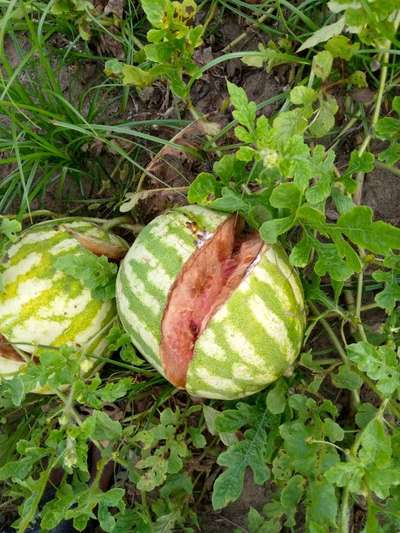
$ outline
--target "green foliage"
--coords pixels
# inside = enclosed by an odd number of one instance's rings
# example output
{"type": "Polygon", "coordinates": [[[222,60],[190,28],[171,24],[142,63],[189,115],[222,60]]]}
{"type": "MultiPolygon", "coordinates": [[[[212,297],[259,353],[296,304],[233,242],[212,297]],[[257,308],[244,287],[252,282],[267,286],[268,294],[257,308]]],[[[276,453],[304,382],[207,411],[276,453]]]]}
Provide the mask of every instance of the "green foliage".
{"type": "Polygon", "coordinates": [[[331,526],[335,526],[338,505],[334,485],[321,480],[321,476],[339,461],[338,451],[329,444],[343,440],[344,432],[334,419],[338,415],[335,406],[326,400],[319,407],[315,401],[303,395],[288,396],[286,384],[282,379],[267,396],[265,405],[260,397],[256,405],[238,403],[235,410],[224,410],[216,419],[216,426],[222,431],[236,431],[241,428],[246,428],[243,439],[230,445],[218,458],[218,464],[228,467],[215,481],[213,495],[213,507],[218,509],[237,499],[242,491],[245,467],[249,465],[253,471],[255,483],[262,483],[272,476],[278,490],[273,500],[264,507],[264,518],[252,511],[249,518],[253,524],[276,529],[283,519],[284,526],[296,527],[296,509],[303,501],[307,506],[306,520],[310,527],[321,527],[328,522],[331,526]],[[266,464],[271,465],[268,470],[266,464]]]}
{"type": "MultiPolygon", "coordinates": [[[[117,507],[123,511],[124,505],[122,498],[125,490],[117,488],[102,493],[97,477],[89,492],[86,484],[89,478],[88,461],[90,442],[94,442],[101,453],[101,469],[111,457],[112,443],[122,437],[122,428],[119,422],[110,418],[103,410],[105,402],[115,401],[123,396],[134,386],[131,378],[104,386],[97,376],[87,382],[81,375],[81,355],[70,348],[41,350],[39,363],[27,365],[24,372],[0,384],[0,396],[3,409],[8,405],[21,406],[25,400],[25,395],[39,387],[45,387],[50,391],[56,391],[60,401],[49,402],[48,417],[38,417],[41,402],[39,397],[33,402],[34,408],[28,420],[33,423],[31,432],[15,444],[11,433],[9,437],[8,461],[0,460],[0,479],[14,483],[24,500],[20,508],[20,518],[17,524],[18,531],[24,531],[37,514],[39,504],[53,469],[62,467],[65,473],[53,500],[45,505],[42,514],[42,528],[52,529],[63,519],[72,518],[76,529],[83,532],[89,519],[95,516],[94,512],[97,507],[97,515],[104,531],[112,531],[114,520],[109,508],[117,507]],[[77,407],[83,402],[92,407],[90,414],[83,418],[77,407]],[[72,479],[68,478],[67,473],[73,474],[72,479]]],[[[17,433],[26,422],[22,420],[15,423],[17,433]]]]}
{"type": "Polygon", "coordinates": [[[357,495],[365,495],[370,492],[382,499],[386,498],[390,495],[392,488],[400,485],[400,470],[398,466],[397,456],[393,456],[391,436],[385,427],[384,421],[379,412],[365,427],[360,434],[356,445],[349,456],[348,461],[339,463],[331,467],[325,474],[327,480],[339,487],[348,487],[349,491],[357,495]]]}
{"type": "Polygon", "coordinates": [[[118,268],[117,265],[108,261],[107,257],[103,256],[99,257],[83,249],[79,254],[71,255],[67,255],[57,258],[55,265],[56,270],[60,270],[72,277],[82,282],[83,286],[91,290],[93,297],[103,301],[113,299],[115,295],[115,281],[118,268]]]}
{"type": "Polygon", "coordinates": [[[117,352],[119,349],[119,354],[122,360],[133,365],[139,366],[143,365],[144,361],[138,356],[134,347],[128,334],[118,326],[113,326],[107,336],[110,352],[117,352]]]}
{"type": "Polygon", "coordinates": [[[24,19],[28,15],[48,17],[52,24],[65,31],[72,31],[74,34],[78,30],[79,37],[85,42],[90,41],[94,35],[98,35],[102,29],[112,26],[120,26],[122,15],[122,8],[110,4],[105,9],[100,5],[89,0],[56,0],[47,8],[45,3],[29,1],[14,9],[13,16],[14,22],[18,22],[24,19]]]}
{"type": "MultiPolygon", "coordinates": [[[[117,526],[132,518],[131,524],[140,524],[141,516],[130,517],[125,508],[125,488],[117,487],[106,490],[102,487],[101,474],[111,460],[116,465],[125,465],[133,443],[143,442],[145,431],[138,431],[138,427],[118,420],[118,402],[123,398],[150,390],[154,382],[135,384],[131,376],[127,375],[103,382],[98,374],[86,379],[81,370],[82,354],[66,347],[58,349],[40,349],[38,364],[30,364],[18,375],[0,383],[0,403],[4,417],[12,414],[16,408],[24,412],[24,401],[33,405],[28,416],[9,422],[14,428],[2,443],[7,445],[0,455],[0,480],[12,486],[13,498],[23,498],[19,509],[20,517],[16,524],[17,530],[23,532],[38,516],[43,530],[55,528],[62,520],[72,519],[75,530],[84,531],[90,519],[97,518],[103,530],[109,532],[116,531],[117,526]],[[50,478],[61,467],[62,479],[54,487],[54,495],[39,512],[39,506],[50,478]],[[44,398],[28,395],[40,387],[57,396],[44,398]],[[23,439],[14,440],[14,433],[19,434],[27,424],[32,428],[23,439]],[[96,475],[93,476],[93,458],[94,448],[98,457],[96,461],[96,475]],[[129,445],[120,448],[124,439],[129,439],[129,445]],[[43,407],[47,416],[40,416],[43,407]],[[132,429],[139,434],[132,438],[132,429]]],[[[186,506],[191,492],[190,480],[182,473],[181,477],[168,475],[168,479],[163,488],[163,495],[177,504],[167,509],[159,504],[153,523],[165,520],[165,516],[175,512],[173,523],[181,521],[180,506],[185,500],[186,506]]],[[[205,447],[204,438],[197,427],[189,427],[179,436],[188,456],[190,443],[197,448],[205,447]]],[[[154,431],[160,433],[163,423],[167,432],[178,419],[178,415],[168,408],[161,413],[161,425],[154,425],[154,431]]],[[[177,442],[172,436],[168,443],[172,451],[177,442]]],[[[169,463],[178,471],[177,463],[173,463],[173,450],[169,463]]],[[[190,410],[191,417],[199,407],[190,410]]],[[[115,328],[111,339],[119,333],[115,328]]],[[[109,350],[114,350],[116,345],[110,344],[109,350]]],[[[150,530],[152,519],[148,517],[150,530]]],[[[190,515],[189,509],[184,516],[190,515]]]]}
{"type": "MultiPolygon", "coordinates": [[[[232,156],[225,155],[214,168],[216,176],[208,173],[201,173],[188,190],[190,200],[230,212],[238,211],[246,217],[249,223],[258,227],[262,236],[267,242],[272,243],[295,226],[303,229],[302,238],[293,249],[291,259],[294,265],[304,267],[312,254],[315,258],[314,271],[319,277],[329,274],[332,280],[339,282],[345,281],[362,268],[362,260],[357,253],[357,247],[365,248],[375,254],[386,256],[394,250],[400,249],[400,230],[382,221],[372,221],[372,211],[369,207],[353,205],[350,196],[356,186],[353,176],[360,172],[370,172],[374,166],[374,157],[369,151],[360,156],[358,152],[352,152],[348,166],[340,176],[336,173],[334,163],[335,155],[332,150],[326,151],[322,145],[316,145],[312,150],[305,144],[303,135],[307,127],[307,115],[317,96],[312,89],[300,86],[291,91],[291,101],[304,107],[281,113],[271,124],[264,116],[256,117],[255,103],[249,102],[243,89],[228,82],[228,89],[233,107],[233,116],[239,124],[235,129],[236,136],[243,144],[232,156]],[[265,220],[262,224],[254,217],[254,196],[246,195],[245,190],[251,180],[261,188],[265,220]],[[335,191],[338,214],[337,223],[331,223],[326,220],[326,201],[335,191]],[[324,238],[325,242],[316,239],[318,233],[324,238]],[[244,173],[245,164],[249,169],[244,173]],[[285,216],[277,217],[278,212],[285,216]]],[[[329,122],[329,114],[337,108],[330,108],[327,102],[327,116],[321,107],[317,118],[310,127],[315,129],[321,116],[321,128],[329,122]]]]}
{"type": "Polygon", "coordinates": [[[124,85],[132,85],[140,89],[150,86],[156,79],[166,79],[175,95],[183,99],[188,97],[188,86],[184,80],[184,76],[189,76],[193,79],[200,77],[201,73],[200,69],[193,60],[194,51],[201,45],[203,29],[201,25],[192,26],[197,10],[197,4],[192,0],[185,0],[181,2],[166,0],[141,0],[141,5],[152,28],[147,33],[148,43],[136,57],[138,64],[147,61],[152,66],[148,69],[128,64],[123,64],[114,59],[107,62],[105,66],[105,74],[121,78],[124,85]]]}
{"type": "Polygon", "coordinates": [[[14,242],[17,238],[17,234],[21,231],[22,227],[19,221],[14,219],[2,218],[0,222],[0,233],[2,238],[6,237],[8,241],[14,242]]]}
{"type": "MultiPolygon", "coordinates": [[[[249,531],[281,531],[282,526],[295,529],[299,507],[305,514],[306,528],[310,531],[325,531],[327,526],[334,530],[338,527],[341,494],[368,495],[383,499],[391,497],[399,483],[392,442],[396,434],[385,428],[382,412],[389,408],[398,413],[398,355],[390,332],[387,344],[375,346],[366,341],[347,345],[347,361],[327,369],[304,355],[302,363],[313,375],[301,383],[308,393],[288,395],[288,382],[282,378],[267,392],[264,407],[259,395],[254,405],[241,402],[215,418],[215,430],[221,436],[240,430],[241,439],[232,441],[216,462],[226,469],[215,481],[212,500],[214,509],[219,509],[238,499],[242,491],[245,469],[250,466],[255,483],[273,480],[276,493],[260,512],[250,509],[249,531]],[[334,403],[322,398],[318,403],[308,395],[319,394],[329,372],[333,387],[348,391],[357,398],[366,381],[383,402],[379,411],[370,404],[360,403],[354,421],[358,428],[350,453],[347,448],[352,440],[337,420],[338,412],[334,403]],[[383,478],[377,479],[380,470],[383,478]]],[[[241,213],[251,225],[256,226],[267,243],[273,243],[296,227],[297,238],[289,257],[294,266],[315,270],[305,295],[340,316],[339,308],[321,289],[321,278],[329,274],[337,303],[344,282],[365,269],[367,265],[381,265],[371,274],[380,287],[375,296],[377,305],[392,313],[399,298],[399,269],[400,229],[379,220],[374,222],[372,208],[353,203],[352,197],[357,187],[356,176],[374,170],[375,160],[373,153],[353,151],[346,166],[339,172],[335,165],[335,153],[321,145],[307,146],[304,136],[309,133],[317,137],[326,134],[332,128],[337,106],[334,99],[309,86],[299,85],[290,90],[290,101],[294,108],[280,112],[272,121],[257,115],[257,107],[248,100],[243,89],[228,82],[228,90],[236,123],[235,134],[239,142],[235,152],[224,155],[213,167],[213,172],[201,173],[189,188],[189,200],[223,210],[241,213]],[[330,198],[337,216],[327,218],[327,209],[330,198]],[[262,218],[254,217],[255,212],[262,213],[262,218]]],[[[333,56],[349,60],[360,48],[339,35],[328,40],[326,51],[315,56],[312,67],[317,78],[326,79],[330,74],[333,56]]],[[[375,508],[370,508],[367,520],[373,521],[377,513],[375,508]]],[[[386,126],[394,133],[394,122],[386,126]]]]}
{"type": "Polygon", "coordinates": [[[87,0],[56,0],[51,7],[51,13],[56,17],[68,18],[73,19],[78,28],[80,36],[83,40],[88,41],[91,36],[91,29],[92,21],[90,15],[94,16],[95,12],[94,4],[87,0]]]}
{"type": "Polygon", "coordinates": [[[251,468],[255,483],[262,484],[269,478],[269,470],[266,465],[266,450],[267,434],[266,429],[269,425],[268,414],[261,406],[250,406],[244,403],[239,403],[236,410],[227,410],[217,417],[216,422],[217,430],[224,433],[236,431],[245,426],[249,428],[244,431],[243,439],[232,444],[227,450],[220,454],[217,461],[219,465],[227,467],[225,471],[215,481],[212,500],[214,509],[220,509],[239,498],[243,488],[245,471],[247,467],[251,468]]]}
{"type": "Polygon", "coordinates": [[[396,304],[400,299],[400,257],[397,255],[388,255],[383,262],[383,266],[388,270],[376,270],[373,274],[373,279],[384,284],[383,290],[382,290],[375,295],[375,300],[379,307],[384,308],[388,314],[394,311],[396,304]]]}
{"type": "Polygon", "coordinates": [[[183,413],[178,408],[174,410],[168,407],[163,410],[152,427],[136,432],[130,437],[131,430],[127,432],[130,444],[136,447],[138,451],[133,465],[130,471],[130,477],[141,492],[155,494],[155,489],[160,487],[159,492],[160,498],[154,501],[152,505],[152,510],[157,519],[151,525],[150,531],[157,531],[163,522],[168,522],[170,529],[184,524],[186,519],[195,520],[195,515],[190,510],[190,504],[193,488],[193,483],[191,478],[185,470],[194,458],[195,453],[206,447],[207,442],[200,427],[190,424],[188,420],[196,418],[202,407],[193,405],[187,407],[183,413]]]}
{"type": "Polygon", "coordinates": [[[333,13],[343,13],[346,29],[352,33],[356,33],[362,42],[368,44],[379,44],[386,40],[395,41],[395,18],[399,6],[397,0],[376,0],[366,3],[362,0],[331,0],[328,5],[333,13]]]}
{"type": "MultiPolygon", "coordinates": [[[[392,117],[384,117],[379,120],[376,126],[376,133],[379,138],[390,141],[390,145],[380,155],[380,159],[391,165],[395,165],[400,159],[400,118],[392,117]]],[[[396,96],[392,102],[393,111],[400,117],[400,97],[396,96]]]]}
{"type": "Polygon", "coordinates": [[[366,373],[369,377],[377,382],[377,390],[385,397],[390,397],[399,388],[399,380],[398,357],[395,350],[388,346],[381,346],[377,348],[366,342],[360,342],[348,346],[348,356],[357,366],[361,370],[366,373]]]}
{"type": "MultiPolygon", "coordinates": [[[[186,432],[178,432],[179,427],[183,422],[181,414],[179,410],[174,412],[170,409],[165,409],[160,416],[160,423],[151,429],[142,431],[136,434],[133,441],[142,443],[141,453],[141,457],[135,464],[136,475],[138,480],[137,485],[139,489],[148,492],[159,486],[164,484],[169,474],[175,475],[179,473],[183,470],[184,460],[190,456],[188,445],[191,440],[194,446],[201,448],[206,444],[204,438],[195,428],[191,428],[186,432]]],[[[195,407],[192,412],[196,411],[195,407]]]]}
{"type": "Polygon", "coordinates": [[[263,43],[259,43],[258,48],[258,53],[246,56],[242,59],[243,63],[253,67],[260,67],[264,66],[269,73],[275,67],[286,64],[308,64],[309,61],[299,57],[285,50],[285,46],[279,45],[285,43],[278,43],[278,46],[274,41],[270,41],[266,47],[263,43]]]}
{"type": "MultiPolygon", "coordinates": [[[[362,0],[332,0],[328,2],[329,9],[335,14],[338,14],[338,20],[315,31],[300,47],[299,51],[314,47],[321,43],[331,40],[336,43],[334,47],[337,52],[337,45],[343,50],[343,46],[346,38],[340,35],[344,30],[350,33],[356,34],[362,43],[378,46],[383,45],[386,40],[395,42],[396,26],[396,16],[399,6],[397,0],[373,0],[367,3],[362,0]]],[[[349,49],[346,45],[346,52],[340,53],[335,57],[341,57],[346,60],[350,59],[353,53],[349,53],[349,49]]]]}

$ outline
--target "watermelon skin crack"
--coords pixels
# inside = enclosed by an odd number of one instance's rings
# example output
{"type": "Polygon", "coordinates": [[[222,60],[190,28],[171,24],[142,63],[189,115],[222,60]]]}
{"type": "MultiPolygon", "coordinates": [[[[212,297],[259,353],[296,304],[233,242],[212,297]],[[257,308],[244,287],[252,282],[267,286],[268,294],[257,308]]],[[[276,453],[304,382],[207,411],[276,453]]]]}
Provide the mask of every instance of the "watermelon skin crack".
{"type": "Polygon", "coordinates": [[[167,304],[162,318],[160,351],[162,362],[167,377],[176,387],[185,388],[187,371],[193,356],[193,352],[197,339],[207,327],[209,321],[218,308],[223,305],[231,293],[236,289],[250,264],[254,261],[262,247],[262,241],[257,234],[242,235],[241,231],[243,224],[240,218],[231,215],[218,227],[212,238],[194,252],[182,268],[170,290],[167,304]]]}
{"type": "Polygon", "coordinates": [[[223,237],[222,256],[218,258],[216,253],[190,274],[189,265],[206,256],[208,247],[211,252],[214,238],[229,219],[228,215],[197,206],[188,206],[172,210],[156,218],[141,232],[122,263],[117,280],[117,307],[121,321],[136,347],[157,370],[177,386],[186,389],[191,395],[208,398],[234,399],[247,396],[260,390],[283,374],[293,363],[301,349],[306,319],[302,286],[284,251],[279,245],[267,246],[256,236],[248,236],[241,242],[229,241],[229,231],[223,237]],[[181,282],[185,275],[201,274],[188,284],[181,282]],[[167,344],[174,349],[172,364],[165,352],[167,344]],[[173,302],[174,288],[181,285],[182,295],[173,302]],[[182,323],[186,326],[176,335],[173,330],[178,330],[182,323]],[[192,301],[197,289],[199,295],[192,301]],[[170,305],[173,312],[167,312],[170,305]],[[206,234],[208,239],[200,238],[206,234]]]}
{"type": "Polygon", "coordinates": [[[165,376],[165,371],[162,364],[160,352],[162,318],[167,304],[170,290],[185,264],[197,249],[205,246],[221,223],[227,219],[225,214],[216,213],[197,206],[189,206],[175,209],[157,217],[144,228],[138,236],[122,262],[118,273],[116,287],[116,296],[118,312],[121,322],[136,347],[161,374],[165,376]]]}
{"type": "Polygon", "coordinates": [[[196,396],[218,399],[232,399],[241,398],[258,392],[284,374],[294,362],[301,349],[306,321],[302,288],[296,274],[290,267],[284,250],[280,246],[274,245],[270,248],[264,247],[259,259],[249,273],[210,320],[206,329],[196,342],[192,360],[188,370],[186,388],[189,393],[196,396]]]}

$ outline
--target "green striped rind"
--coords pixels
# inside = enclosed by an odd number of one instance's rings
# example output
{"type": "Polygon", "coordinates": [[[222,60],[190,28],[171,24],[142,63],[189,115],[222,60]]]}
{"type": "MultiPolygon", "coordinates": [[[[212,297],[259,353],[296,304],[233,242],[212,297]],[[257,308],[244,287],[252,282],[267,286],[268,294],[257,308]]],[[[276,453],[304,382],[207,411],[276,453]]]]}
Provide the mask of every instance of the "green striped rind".
{"type": "Polygon", "coordinates": [[[189,366],[186,387],[190,394],[208,398],[234,399],[246,396],[259,391],[282,375],[295,360],[301,348],[305,323],[303,292],[298,276],[290,266],[286,255],[280,246],[275,245],[263,253],[260,260],[209,322],[206,329],[196,342],[193,359],[189,366]]]}
{"type": "MultiPolygon", "coordinates": [[[[7,249],[6,267],[2,275],[4,289],[0,295],[0,333],[9,341],[25,352],[32,353],[37,349],[35,345],[45,345],[60,346],[65,344],[74,346],[89,353],[99,354],[105,349],[105,337],[108,332],[108,326],[116,315],[115,301],[102,302],[93,298],[90,291],[82,286],[79,281],[54,268],[55,260],[60,256],[80,253],[81,247],[80,243],[66,231],[62,225],[67,225],[80,233],[110,242],[122,242],[119,238],[104,231],[92,223],[76,220],[64,219],[37,225],[22,234],[19,240],[7,249]]],[[[7,373],[11,371],[10,362],[0,358],[0,373],[7,373]]],[[[92,363],[84,362],[88,368],[92,363]]]]}
{"type": "MultiPolygon", "coordinates": [[[[303,291],[297,275],[289,264],[287,256],[280,246],[276,245],[264,251],[257,263],[210,321],[206,329],[196,342],[193,358],[188,370],[186,388],[190,394],[208,398],[235,399],[255,393],[284,373],[293,362],[300,351],[305,324],[303,291]]],[[[170,288],[186,262],[199,244],[198,236],[194,235],[187,222],[195,222],[199,229],[210,233],[205,238],[211,237],[216,228],[226,219],[226,215],[196,206],[187,206],[158,217],[144,228],[124,259],[117,280],[117,307],[123,325],[137,348],[160,373],[164,374],[160,357],[161,323],[170,288]]]]}
{"type": "Polygon", "coordinates": [[[156,218],[144,228],[122,262],[117,279],[117,287],[116,291],[118,312],[122,323],[137,348],[160,373],[164,374],[159,351],[162,317],[171,286],[187,261],[203,239],[209,237],[222,222],[226,219],[227,215],[213,212],[198,206],[189,206],[173,210],[156,218]],[[194,229],[192,223],[196,223],[197,229],[194,229]],[[211,234],[204,237],[203,232],[211,234]]]}

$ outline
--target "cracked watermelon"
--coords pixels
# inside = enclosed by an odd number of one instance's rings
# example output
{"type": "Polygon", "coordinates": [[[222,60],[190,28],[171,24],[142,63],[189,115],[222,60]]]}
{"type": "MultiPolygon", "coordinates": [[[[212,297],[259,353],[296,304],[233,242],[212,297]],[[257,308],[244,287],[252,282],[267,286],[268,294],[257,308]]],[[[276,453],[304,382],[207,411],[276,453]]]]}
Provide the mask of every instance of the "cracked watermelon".
{"type": "MultiPolygon", "coordinates": [[[[11,374],[19,369],[36,353],[40,345],[53,346],[70,345],[82,351],[93,354],[101,354],[106,345],[105,339],[110,325],[116,314],[115,300],[101,301],[93,297],[90,290],[84,287],[80,281],[55,268],[55,262],[60,256],[80,253],[83,247],[92,251],[104,247],[112,249],[126,244],[118,237],[105,231],[94,223],[78,219],[64,219],[37,224],[22,233],[17,241],[9,246],[2,262],[4,268],[1,272],[3,288],[0,294],[0,374],[11,374]],[[22,351],[23,358],[17,352],[22,351]]],[[[84,372],[93,366],[93,360],[86,359],[82,365],[84,372]]]]}
{"type": "Polygon", "coordinates": [[[266,245],[257,233],[246,228],[240,217],[228,215],[197,206],[187,206],[174,209],[157,217],[143,229],[123,261],[117,279],[117,305],[120,318],[133,343],[152,365],[173,384],[195,396],[218,399],[237,399],[257,392],[289,370],[301,348],[305,324],[305,313],[302,286],[281,245],[266,245]]]}

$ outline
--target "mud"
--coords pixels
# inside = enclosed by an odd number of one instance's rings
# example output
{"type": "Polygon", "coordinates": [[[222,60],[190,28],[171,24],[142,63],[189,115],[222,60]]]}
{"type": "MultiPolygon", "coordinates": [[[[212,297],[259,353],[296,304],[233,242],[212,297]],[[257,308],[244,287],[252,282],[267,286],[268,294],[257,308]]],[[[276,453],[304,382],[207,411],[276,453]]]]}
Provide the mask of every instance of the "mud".
{"type": "Polygon", "coordinates": [[[380,219],[398,226],[400,225],[400,176],[394,175],[391,171],[381,168],[377,168],[366,176],[363,189],[362,203],[370,206],[375,211],[375,219],[380,219]]]}
{"type": "Polygon", "coordinates": [[[261,512],[263,506],[267,503],[271,496],[271,487],[267,484],[263,486],[255,485],[251,472],[247,471],[245,475],[244,486],[242,494],[238,501],[233,503],[218,513],[203,512],[200,516],[201,533],[231,533],[236,530],[246,532],[248,531],[247,522],[247,515],[251,506],[261,512]]]}

